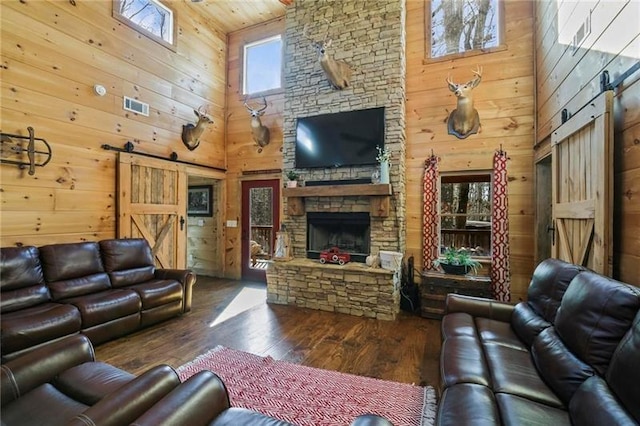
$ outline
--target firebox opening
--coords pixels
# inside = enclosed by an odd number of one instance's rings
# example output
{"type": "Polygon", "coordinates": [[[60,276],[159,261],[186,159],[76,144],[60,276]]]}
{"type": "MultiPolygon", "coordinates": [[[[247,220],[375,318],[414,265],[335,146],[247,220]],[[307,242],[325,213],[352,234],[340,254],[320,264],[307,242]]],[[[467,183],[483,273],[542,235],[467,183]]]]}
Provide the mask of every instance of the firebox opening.
{"type": "Polygon", "coordinates": [[[351,261],[364,263],[370,252],[370,213],[357,212],[353,213],[335,213],[307,212],[307,258],[318,259],[321,251],[335,247],[347,252],[351,255],[351,261]]]}

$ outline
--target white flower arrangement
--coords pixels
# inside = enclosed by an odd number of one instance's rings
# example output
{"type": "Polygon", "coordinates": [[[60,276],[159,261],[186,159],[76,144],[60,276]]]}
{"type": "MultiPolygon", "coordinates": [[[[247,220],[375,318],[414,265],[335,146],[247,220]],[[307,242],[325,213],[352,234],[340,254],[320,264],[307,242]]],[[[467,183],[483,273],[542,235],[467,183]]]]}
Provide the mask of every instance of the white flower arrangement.
{"type": "Polygon", "coordinates": [[[391,156],[389,149],[385,145],[384,149],[380,148],[377,144],[376,148],[378,153],[376,157],[376,160],[380,163],[390,163],[390,154],[391,156]]]}

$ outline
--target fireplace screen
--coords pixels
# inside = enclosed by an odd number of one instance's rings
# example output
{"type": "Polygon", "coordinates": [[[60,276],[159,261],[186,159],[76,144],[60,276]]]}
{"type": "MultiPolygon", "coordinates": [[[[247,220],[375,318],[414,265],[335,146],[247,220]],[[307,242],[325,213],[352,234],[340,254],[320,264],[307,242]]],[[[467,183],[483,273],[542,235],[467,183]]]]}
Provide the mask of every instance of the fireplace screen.
{"type": "Polygon", "coordinates": [[[334,247],[338,248],[351,254],[351,260],[357,262],[364,262],[370,251],[370,218],[368,213],[324,213],[308,212],[307,217],[307,258],[318,259],[321,251],[334,247]]]}

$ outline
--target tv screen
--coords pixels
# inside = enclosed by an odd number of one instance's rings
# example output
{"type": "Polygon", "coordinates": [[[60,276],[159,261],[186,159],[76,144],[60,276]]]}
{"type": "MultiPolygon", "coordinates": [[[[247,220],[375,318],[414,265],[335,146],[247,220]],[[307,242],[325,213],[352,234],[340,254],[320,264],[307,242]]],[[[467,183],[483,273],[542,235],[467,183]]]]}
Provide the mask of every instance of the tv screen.
{"type": "Polygon", "coordinates": [[[377,108],[328,114],[299,118],[297,119],[296,134],[295,157],[296,168],[326,168],[348,166],[376,164],[377,146],[384,147],[385,122],[384,115],[384,107],[377,108]]]}

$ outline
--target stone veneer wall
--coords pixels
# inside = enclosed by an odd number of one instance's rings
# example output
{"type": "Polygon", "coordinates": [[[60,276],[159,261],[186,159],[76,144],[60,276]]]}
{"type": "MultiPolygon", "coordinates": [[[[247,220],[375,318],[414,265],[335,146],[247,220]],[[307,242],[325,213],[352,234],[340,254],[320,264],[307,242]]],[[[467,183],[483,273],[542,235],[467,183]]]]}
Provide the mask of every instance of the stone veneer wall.
{"type": "Polygon", "coordinates": [[[392,271],[370,268],[362,264],[350,263],[343,266],[331,265],[320,265],[308,259],[297,259],[287,262],[273,262],[267,271],[268,293],[268,303],[286,304],[306,308],[335,312],[384,320],[394,320],[399,312],[400,293],[398,279],[394,280],[392,271]]]}
{"type": "MultiPolygon", "coordinates": [[[[406,243],[405,198],[405,34],[405,0],[297,0],[287,9],[284,81],[285,85],[285,99],[283,115],[283,173],[295,167],[295,134],[296,118],[321,114],[385,106],[385,144],[391,151],[391,168],[390,179],[393,190],[390,215],[385,218],[371,218],[371,253],[377,253],[380,249],[404,252],[406,243]],[[336,59],[346,61],[354,71],[350,87],[340,91],[332,88],[318,62],[318,54],[311,41],[302,34],[306,23],[308,36],[314,40],[322,40],[327,30],[332,43],[329,53],[336,59]]],[[[306,211],[369,211],[369,199],[365,197],[306,198],[306,211]]],[[[299,169],[303,180],[333,180],[370,178],[377,166],[359,166],[333,169],[299,169]]],[[[291,236],[294,257],[304,257],[306,248],[306,216],[285,216],[283,222],[291,236]]]]}

